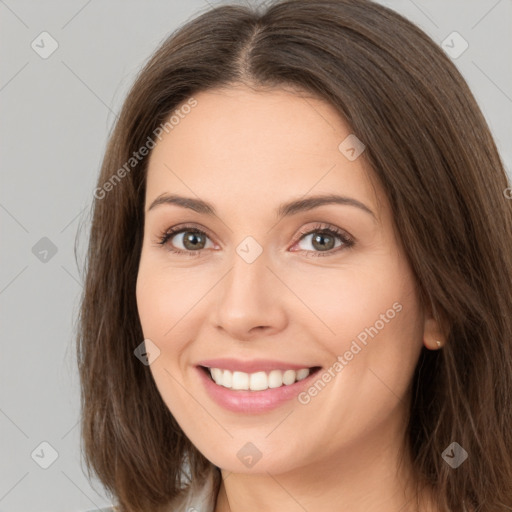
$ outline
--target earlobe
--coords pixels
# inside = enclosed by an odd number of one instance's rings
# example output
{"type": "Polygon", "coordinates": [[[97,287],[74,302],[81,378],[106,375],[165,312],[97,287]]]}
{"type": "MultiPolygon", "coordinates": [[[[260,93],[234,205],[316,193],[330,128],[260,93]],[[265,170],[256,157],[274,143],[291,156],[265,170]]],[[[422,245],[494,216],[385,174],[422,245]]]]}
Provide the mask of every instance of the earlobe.
{"type": "Polygon", "coordinates": [[[437,350],[441,348],[444,344],[442,341],[436,339],[424,337],[424,344],[427,349],[432,350],[437,350]]]}
{"type": "Polygon", "coordinates": [[[426,348],[430,350],[437,350],[441,348],[444,344],[444,336],[442,335],[437,322],[431,317],[425,320],[425,325],[423,338],[423,342],[426,348]]]}

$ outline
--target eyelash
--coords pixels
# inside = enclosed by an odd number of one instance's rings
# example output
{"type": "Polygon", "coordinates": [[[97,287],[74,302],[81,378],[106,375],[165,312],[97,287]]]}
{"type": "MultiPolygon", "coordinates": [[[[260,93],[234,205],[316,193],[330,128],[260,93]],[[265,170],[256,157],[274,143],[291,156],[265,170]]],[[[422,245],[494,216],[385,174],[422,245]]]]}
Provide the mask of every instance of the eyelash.
{"type": "MultiPolygon", "coordinates": [[[[295,252],[302,252],[313,253],[314,257],[321,257],[333,255],[341,250],[351,248],[356,242],[344,232],[332,225],[319,223],[311,228],[300,232],[297,238],[294,242],[294,245],[300,241],[307,235],[314,233],[319,233],[331,235],[339,238],[343,244],[335,249],[327,251],[315,251],[299,250],[295,252]]],[[[191,232],[209,237],[206,232],[191,225],[183,225],[168,229],[160,234],[157,243],[164,247],[170,239],[175,235],[184,232],[191,232]]],[[[178,254],[196,255],[199,256],[207,249],[203,249],[196,251],[185,251],[169,245],[167,248],[170,252],[178,254]]]]}

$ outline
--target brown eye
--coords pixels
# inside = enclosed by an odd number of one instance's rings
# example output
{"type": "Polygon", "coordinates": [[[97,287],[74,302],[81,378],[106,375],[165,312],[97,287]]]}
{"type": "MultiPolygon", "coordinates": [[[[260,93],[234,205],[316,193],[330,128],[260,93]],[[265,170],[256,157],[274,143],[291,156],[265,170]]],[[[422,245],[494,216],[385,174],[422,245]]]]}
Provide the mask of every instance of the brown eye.
{"type": "Polygon", "coordinates": [[[182,243],[187,251],[188,250],[203,249],[206,242],[205,235],[200,233],[196,231],[183,231],[182,243]]]}
{"type": "Polygon", "coordinates": [[[306,232],[302,232],[299,240],[296,245],[299,246],[299,249],[314,256],[328,256],[339,252],[339,251],[353,246],[355,242],[350,236],[333,226],[326,227],[321,224],[306,232]],[[310,248],[305,247],[300,246],[304,241],[309,239],[310,248]]]}
{"type": "Polygon", "coordinates": [[[335,237],[326,233],[319,233],[321,234],[316,234],[312,237],[311,241],[313,247],[319,250],[329,250],[334,248],[336,243],[335,237]]]}
{"type": "Polygon", "coordinates": [[[173,228],[167,231],[160,236],[159,244],[167,247],[171,252],[180,253],[199,253],[206,248],[206,245],[209,238],[205,232],[196,228],[186,226],[181,228],[173,228]]]}

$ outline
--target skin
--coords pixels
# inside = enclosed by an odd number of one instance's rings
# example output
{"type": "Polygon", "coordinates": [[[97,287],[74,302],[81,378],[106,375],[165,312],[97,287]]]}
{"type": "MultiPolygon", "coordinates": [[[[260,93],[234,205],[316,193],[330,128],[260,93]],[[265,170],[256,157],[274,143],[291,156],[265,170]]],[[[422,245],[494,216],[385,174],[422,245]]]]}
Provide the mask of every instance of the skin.
{"type": "MultiPolygon", "coordinates": [[[[389,204],[362,156],[351,162],[337,147],[352,131],[329,103],[286,89],[256,90],[242,85],[195,94],[197,105],[156,145],[150,156],[147,179],[144,237],[137,283],[137,303],[144,335],[157,345],[161,353],[149,367],[161,396],[189,439],[212,463],[221,468],[223,479],[215,508],[216,512],[283,511],[415,511],[413,490],[404,477],[411,474],[409,456],[398,471],[398,453],[406,426],[408,389],[423,344],[432,349],[440,338],[438,325],[420,305],[416,285],[394,229],[389,204]],[[357,335],[374,324],[396,302],[403,308],[387,323],[307,405],[293,399],[273,411],[257,414],[239,414],[224,409],[208,398],[194,366],[201,360],[214,357],[265,358],[329,367],[350,348],[357,335]],[[207,232],[201,256],[174,254],[158,243],[160,234],[173,226],[190,222],[207,232]],[[345,194],[365,204],[376,216],[350,205],[329,204],[278,220],[274,211],[282,202],[318,194],[345,194]],[[311,239],[318,231],[299,239],[301,230],[311,230],[318,222],[334,225],[355,239],[355,246],[339,250],[341,239],[322,250],[311,239]],[[164,192],[203,199],[214,205],[218,215],[212,217],[166,203],[148,210],[152,202],[164,192]],[[261,255],[250,264],[238,255],[235,248],[249,235],[264,249],[261,255]],[[236,454],[249,441],[263,454],[251,469],[242,464],[236,454]]],[[[167,244],[186,251],[182,234],[176,234],[167,244]]],[[[420,497],[427,510],[434,510],[425,491],[420,497]]]]}

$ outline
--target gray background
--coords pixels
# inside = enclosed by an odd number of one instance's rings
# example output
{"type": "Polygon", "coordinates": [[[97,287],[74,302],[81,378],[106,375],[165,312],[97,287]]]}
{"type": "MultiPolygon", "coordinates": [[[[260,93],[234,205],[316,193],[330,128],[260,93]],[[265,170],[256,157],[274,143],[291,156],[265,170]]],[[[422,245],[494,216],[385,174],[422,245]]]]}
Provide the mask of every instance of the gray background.
{"type": "MultiPolygon", "coordinates": [[[[97,481],[92,488],[81,470],[79,436],[79,389],[74,354],[74,326],[82,284],[74,255],[74,244],[80,222],[85,228],[80,238],[79,262],[83,261],[88,223],[88,213],[108,134],[136,72],[158,45],[175,27],[219,1],[128,1],[114,0],[46,1],[0,0],[0,45],[2,49],[0,87],[0,132],[2,163],[0,202],[1,249],[0,300],[2,329],[0,366],[0,512],[71,511],[93,510],[109,505],[97,481]],[[58,42],[58,49],[45,60],[31,46],[33,40],[40,53],[51,49],[49,36],[38,36],[45,30],[58,42]],[[52,448],[59,456],[46,470],[40,466],[52,462],[52,448]]],[[[512,127],[512,59],[506,58],[512,47],[512,0],[382,0],[424,29],[439,45],[455,30],[470,44],[467,50],[454,60],[471,87],[489,123],[506,166],[510,174],[512,127]]]]}

